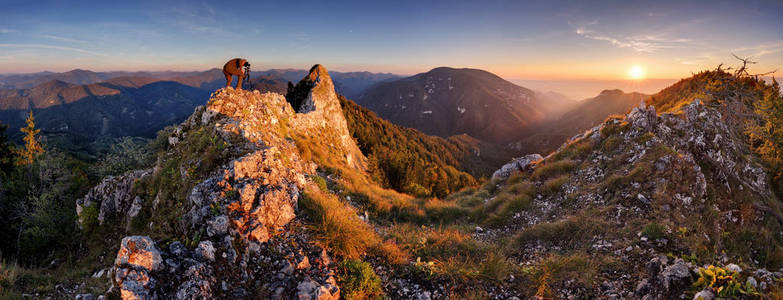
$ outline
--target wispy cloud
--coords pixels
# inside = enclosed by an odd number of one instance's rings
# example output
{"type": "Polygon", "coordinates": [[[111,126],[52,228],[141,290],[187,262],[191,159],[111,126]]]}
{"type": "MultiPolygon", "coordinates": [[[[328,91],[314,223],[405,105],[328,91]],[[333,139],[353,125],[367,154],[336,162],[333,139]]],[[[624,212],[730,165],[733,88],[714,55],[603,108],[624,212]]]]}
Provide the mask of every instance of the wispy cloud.
{"type": "Polygon", "coordinates": [[[70,51],[75,52],[97,56],[107,56],[104,54],[95,52],[83,49],[78,48],[61,46],[41,44],[6,44],[0,43],[0,48],[27,48],[48,49],[55,50],[70,51]]]}
{"type": "Polygon", "coordinates": [[[5,28],[0,28],[0,34],[15,33],[19,31],[17,30],[5,28]]]}
{"type": "Polygon", "coordinates": [[[753,58],[757,58],[761,57],[765,55],[783,52],[783,40],[779,40],[781,41],[776,41],[757,45],[751,46],[742,47],[733,49],[732,52],[743,53],[750,53],[747,55],[753,58]]]}
{"type": "Polygon", "coordinates": [[[681,38],[674,39],[661,36],[650,35],[630,36],[613,36],[599,33],[583,26],[576,29],[575,33],[586,38],[607,42],[614,46],[621,48],[629,48],[636,52],[649,53],[655,52],[662,49],[683,47],[683,44],[690,43],[692,40],[681,38]]]}
{"type": "Polygon", "coordinates": [[[687,65],[702,65],[706,63],[713,62],[718,58],[709,52],[705,54],[696,55],[692,56],[680,57],[675,58],[676,61],[682,64],[687,65]]]}
{"type": "Polygon", "coordinates": [[[82,40],[65,37],[53,35],[45,34],[41,36],[42,37],[53,40],[65,42],[74,43],[86,43],[86,41],[82,40]]]}

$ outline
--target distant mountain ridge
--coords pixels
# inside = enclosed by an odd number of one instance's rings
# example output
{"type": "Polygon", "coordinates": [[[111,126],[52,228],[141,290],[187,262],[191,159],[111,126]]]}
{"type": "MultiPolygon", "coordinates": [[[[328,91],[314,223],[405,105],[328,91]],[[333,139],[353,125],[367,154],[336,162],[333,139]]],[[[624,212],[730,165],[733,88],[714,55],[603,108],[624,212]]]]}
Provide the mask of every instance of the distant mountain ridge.
{"type": "Polygon", "coordinates": [[[198,105],[202,105],[210,92],[175,82],[136,77],[119,77],[100,83],[81,85],[55,80],[27,89],[14,90],[6,89],[0,90],[0,122],[10,125],[9,133],[12,137],[20,135],[18,129],[24,125],[24,117],[28,111],[33,110],[36,117],[36,126],[46,134],[65,134],[77,139],[89,141],[102,137],[140,136],[151,137],[159,130],[166,126],[182,120],[198,105]]]}
{"type": "Polygon", "coordinates": [[[534,91],[516,85],[489,72],[476,69],[458,69],[446,67],[439,67],[428,72],[401,79],[379,83],[367,89],[357,100],[359,104],[369,108],[385,119],[397,124],[418,129],[426,133],[445,137],[462,134],[466,134],[485,141],[496,142],[504,142],[522,128],[532,125],[560,112],[568,101],[554,96],[545,101],[538,97],[534,91]]]}
{"type": "MultiPolygon", "coordinates": [[[[213,91],[225,86],[225,79],[220,68],[214,68],[203,71],[162,71],[152,72],[144,71],[132,72],[124,71],[96,72],[88,70],[78,69],[57,73],[48,71],[36,73],[0,75],[0,89],[27,89],[54,80],[75,84],[89,84],[96,83],[119,77],[136,77],[153,78],[159,80],[173,81],[199,88],[213,91]]],[[[350,98],[356,98],[366,88],[378,82],[400,78],[400,76],[389,73],[374,73],[363,71],[359,72],[331,72],[338,92],[350,98]]],[[[296,82],[307,74],[307,70],[293,69],[270,69],[266,70],[252,71],[251,76],[256,79],[260,77],[269,78],[276,78],[282,81],[289,81],[296,82]]]]}
{"type": "Polygon", "coordinates": [[[593,127],[604,120],[609,116],[615,114],[625,114],[651,96],[636,92],[626,93],[618,89],[605,90],[595,97],[578,102],[559,118],[538,124],[532,127],[528,131],[521,134],[519,141],[509,144],[510,148],[522,153],[548,153],[554,150],[571,137],[593,127]]]}

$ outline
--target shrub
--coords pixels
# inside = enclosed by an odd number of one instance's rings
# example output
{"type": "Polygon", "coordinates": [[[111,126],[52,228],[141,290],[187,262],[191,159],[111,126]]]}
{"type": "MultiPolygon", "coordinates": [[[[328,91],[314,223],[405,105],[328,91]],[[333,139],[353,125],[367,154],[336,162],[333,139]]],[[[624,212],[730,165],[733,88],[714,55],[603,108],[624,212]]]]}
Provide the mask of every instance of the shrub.
{"type": "Polygon", "coordinates": [[[347,259],[340,263],[338,270],[339,285],[342,287],[341,294],[342,298],[350,300],[353,299],[384,299],[384,294],[381,287],[381,280],[374,272],[372,266],[368,263],[359,260],[347,259]]]}
{"type": "Polygon", "coordinates": [[[92,205],[84,207],[82,211],[80,218],[81,224],[85,232],[89,234],[97,227],[99,223],[98,221],[99,209],[97,203],[92,203],[92,205]]]}

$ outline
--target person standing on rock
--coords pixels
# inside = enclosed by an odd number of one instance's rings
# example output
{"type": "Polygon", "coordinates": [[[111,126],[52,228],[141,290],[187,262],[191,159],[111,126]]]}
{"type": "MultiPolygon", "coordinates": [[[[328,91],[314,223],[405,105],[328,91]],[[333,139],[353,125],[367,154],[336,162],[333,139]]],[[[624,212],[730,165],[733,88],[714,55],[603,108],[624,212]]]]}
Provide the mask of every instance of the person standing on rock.
{"type": "Polygon", "coordinates": [[[235,58],[230,60],[224,65],[223,70],[224,75],[227,81],[226,86],[229,87],[235,74],[238,78],[236,89],[242,89],[243,80],[247,77],[249,80],[250,72],[250,65],[246,59],[239,58],[235,58]]]}

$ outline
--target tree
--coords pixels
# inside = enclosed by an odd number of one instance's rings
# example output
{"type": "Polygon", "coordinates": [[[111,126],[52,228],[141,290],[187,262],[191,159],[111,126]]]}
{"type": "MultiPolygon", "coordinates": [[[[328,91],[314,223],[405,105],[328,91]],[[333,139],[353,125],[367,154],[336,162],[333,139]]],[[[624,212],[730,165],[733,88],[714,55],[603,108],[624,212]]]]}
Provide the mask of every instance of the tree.
{"type": "Polygon", "coordinates": [[[0,178],[9,176],[13,167],[14,159],[13,148],[9,142],[7,137],[5,133],[8,126],[0,123],[0,178]]]}
{"type": "Polygon", "coordinates": [[[24,146],[16,151],[19,157],[17,164],[21,166],[26,165],[31,165],[39,155],[45,151],[37,140],[37,134],[41,131],[35,128],[34,116],[31,110],[26,121],[27,126],[19,130],[25,134],[24,139],[24,146]]]}

